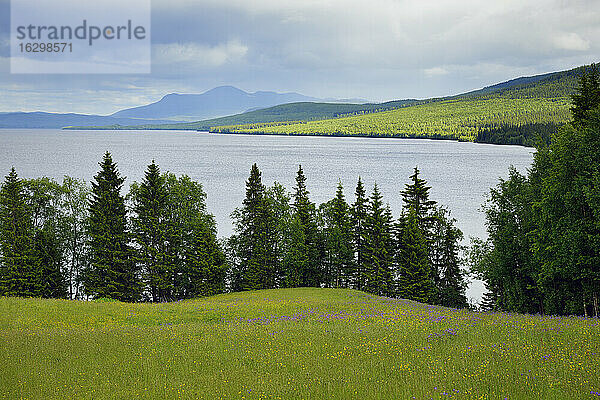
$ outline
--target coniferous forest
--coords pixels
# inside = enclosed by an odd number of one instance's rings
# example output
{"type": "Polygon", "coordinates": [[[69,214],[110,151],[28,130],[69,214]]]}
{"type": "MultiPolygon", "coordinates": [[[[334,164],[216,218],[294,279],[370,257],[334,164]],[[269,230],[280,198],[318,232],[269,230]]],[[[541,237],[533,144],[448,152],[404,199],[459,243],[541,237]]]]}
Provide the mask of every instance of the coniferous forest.
{"type": "MultiPolygon", "coordinates": [[[[299,165],[295,186],[290,190],[277,183],[266,187],[256,164],[251,167],[243,202],[231,215],[236,233],[226,239],[218,239],[215,218],[207,211],[202,185],[185,176],[162,173],[153,160],[147,167],[143,181],[133,183],[124,195],[124,180],[108,151],[101,161],[90,188],[83,181],[66,177],[60,183],[48,178],[21,179],[13,167],[0,188],[0,295],[30,297],[164,302],[234,291],[276,288],[311,287],[352,288],[375,294],[458,308],[469,306],[465,297],[466,279],[461,243],[463,237],[449,211],[429,197],[429,187],[416,166],[400,194],[403,204],[400,215],[393,216],[376,184],[367,189],[359,177],[352,197],[339,182],[328,202],[318,205],[310,200],[310,185],[299,165]]],[[[484,309],[526,313],[598,315],[600,281],[600,86],[597,66],[593,65],[581,76],[580,87],[572,99],[572,121],[547,139],[539,141],[533,165],[526,176],[514,170],[492,190],[484,207],[489,238],[473,240],[467,258],[473,275],[485,281],[488,291],[482,305],[484,309]]]]}

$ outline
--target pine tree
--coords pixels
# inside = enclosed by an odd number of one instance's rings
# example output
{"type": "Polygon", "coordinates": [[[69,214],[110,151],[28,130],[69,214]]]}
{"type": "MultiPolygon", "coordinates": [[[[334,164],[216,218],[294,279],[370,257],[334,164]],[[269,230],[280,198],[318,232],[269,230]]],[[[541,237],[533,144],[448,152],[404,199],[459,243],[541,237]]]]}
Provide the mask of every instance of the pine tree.
{"type": "Polygon", "coordinates": [[[36,285],[37,276],[34,261],[33,243],[31,239],[33,230],[30,211],[27,206],[22,182],[13,167],[1,187],[0,194],[0,294],[6,296],[21,296],[25,297],[36,296],[38,291],[36,285]]]}
{"type": "Polygon", "coordinates": [[[377,184],[375,184],[368,206],[368,214],[365,227],[365,248],[364,259],[365,291],[378,295],[391,296],[394,294],[394,287],[392,277],[392,260],[393,254],[390,247],[391,243],[391,228],[390,213],[384,208],[381,194],[378,189],[377,184]]]}
{"type": "Polygon", "coordinates": [[[397,295],[400,297],[421,302],[430,302],[433,295],[433,285],[428,256],[428,245],[426,241],[416,213],[411,206],[401,235],[402,239],[401,248],[398,255],[398,266],[397,295]]]}
{"type": "Polygon", "coordinates": [[[429,232],[436,217],[432,215],[435,209],[437,203],[429,199],[429,191],[431,188],[427,186],[427,182],[419,177],[420,171],[415,166],[413,175],[410,176],[412,183],[405,185],[405,189],[401,193],[404,205],[403,206],[407,213],[410,208],[413,209],[418,222],[425,236],[426,240],[429,240],[429,232]]]}
{"type": "MultiPolygon", "coordinates": [[[[324,249],[317,223],[315,205],[309,199],[309,192],[306,186],[306,178],[300,164],[296,178],[296,185],[294,193],[294,202],[292,206],[297,223],[297,227],[301,230],[296,236],[302,241],[295,244],[305,252],[305,256],[301,256],[296,267],[300,278],[300,285],[308,287],[318,287],[323,279],[321,267],[324,249]]],[[[296,254],[300,255],[300,251],[296,251],[296,254]]]]}
{"type": "Polygon", "coordinates": [[[275,287],[276,275],[275,236],[273,218],[268,202],[265,196],[265,187],[262,183],[261,174],[256,164],[253,164],[249,178],[246,184],[246,195],[241,209],[236,210],[233,214],[236,227],[236,237],[232,240],[235,244],[236,258],[240,262],[235,266],[232,287],[244,290],[265,289],[275,287]]]}
{"type": "Polygon", "coordinates": [[[354,270],[354,254],[352,246],[352,230],[350,218],[350,208],[345,199],[343,192],[343,187],[340,180],[338,184],[335,198],[322,205],[321,209],[324,220],[324,230],[326,238],[326,249],[328,264],[327,282],[328,286],[348,288],[355,281],[354,270]]]}
{"type": "Polygon", "coordinates": [[[110,153],[106,152],[100,165],[101,169],[95,177],[92,183],[92,196],[89,207],[90,217],[88,228],[90,255],[90,264],[85,273],[85,281],[84,285],[86,293],[95,297],[105,297],[123,301],[134,301],[138,298],[141,287],[136,266],[132,259],[129,243],[130,236],[127,227],[126,209],[124,199],[120,192],[125,178],[120,177],[116,164],[112,160],[110,153]]]}
{"type": "Polygon", "coordinates": [[[168,195],[165,184],[165,179],[160,173],[158,166],[153,162],[148,166],[142,183],[132,185],[130,192],[133,202],[133,210],[134,214],[131,220],[133,237],[137,245],[136,258],[142,269],[145,280],[150,290],[152,301],[168,301],[173,299],[174,286],[172,265],[168,261],[166,253],[167,235],[167,227],[166,223],[168,195]]]}
{"type": "Polygon", "coordinates": [[[355,279],[351,286],[359,290],[363,290],[365,285],[364,257],[365,251],[364,237],[365,235],[365,228],[367,221],[367,202],[366,193],[360,177],[359,176],[355,192],[355,201],[352,206],[351,213],[353,244],[353,250],[355,254],[355,269],[354,273],[355,279]]]}

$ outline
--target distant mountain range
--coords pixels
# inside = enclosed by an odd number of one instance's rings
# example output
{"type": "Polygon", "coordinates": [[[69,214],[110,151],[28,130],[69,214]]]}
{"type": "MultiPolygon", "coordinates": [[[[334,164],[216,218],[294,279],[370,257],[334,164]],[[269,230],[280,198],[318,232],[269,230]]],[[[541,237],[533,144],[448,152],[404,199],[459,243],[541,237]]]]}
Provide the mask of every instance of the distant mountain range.
{"type": "MultiPolygon", "coordinates": [[[[150,104],[118,111],[111,115],[103,116],[97,115],[49,113],[43,112],[6,112],[0,113],[0,128],[60,128],[70,126],[129,125],[158,124],[201,120],[220,117],[252,111],[287,103],[300,102],[321,102],[325,100],[294,93],[279,93],[268,91],[261,91],[249,93],[232,86],[220,86],[200,94],[168,94],[158,101],[150,104]]],[[[357,99],[346,99],[342,100],[328,99],[326,101],[350,103],[363,103],[367,100],[357,99]]]]}
{"type": "MultiPolygon", "coordinates": [[[[574,91],[577,84],[579,69],[575,69],[513,79],[476,90],[452,96],[419,100],[412,99],[398,100],[381,103],[350,104],[315,102],[299,102],[283,104],[244,112],[223,117],[207,119],[193,122],[163,124],[159,123],[128,125],[117,124],[101,126],[73,127],[77,129],[96,129],[129,130],[136,129],[191,130],[208,131],[218,127],[237,125],[262,124],[295,121],[305,122],[335,119],[346,116],[365,117],[379,112],[403,109],[414,106],[422,106],[452,102],[455,108],[463,107],[467,102],[484,101],[503,98],[522,99],[549,99],[553,101],[559,99],[563,104],[574,91]]],[[[363,132],[367,136],[373,132],[363,132]]],[[[541,123],[549,122],[542,118],[541,123]]],[[[517,114],[524,111],[516,109],[517,114]]],[[[254,129],[259,127],[245,127],[254,129]]]]}
{"type": "Polygon", "coordinates": [[[159,123],[172,123],[173,121],[166,120],[146,119],[122,118],[107,116],[92,115],[71,113],[62,114],[58,113],[36,112],[5,112],[0,114],[0,128],[58,129],[69,126],[105,125],[116,124],[125,125],[159,123]]]}

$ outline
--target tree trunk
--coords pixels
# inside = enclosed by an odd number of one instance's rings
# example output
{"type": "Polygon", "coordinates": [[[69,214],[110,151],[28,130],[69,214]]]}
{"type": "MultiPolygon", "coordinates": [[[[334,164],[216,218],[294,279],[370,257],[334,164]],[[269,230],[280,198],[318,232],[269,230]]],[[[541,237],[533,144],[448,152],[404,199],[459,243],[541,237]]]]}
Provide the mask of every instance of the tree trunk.
{"type": "Polygon", "coordinates": [[[585,296],[583,299],[583,304],[584,316],[587,320],[588,316],[587,311],[587,307],[585,299],[585,296]]]}
{"type": "Polygon", "coordinates": [[[597,319],[598,317],[598,296],[597,292],[594,292],[593,295],[593,300],[594,314],[597,319]]]}

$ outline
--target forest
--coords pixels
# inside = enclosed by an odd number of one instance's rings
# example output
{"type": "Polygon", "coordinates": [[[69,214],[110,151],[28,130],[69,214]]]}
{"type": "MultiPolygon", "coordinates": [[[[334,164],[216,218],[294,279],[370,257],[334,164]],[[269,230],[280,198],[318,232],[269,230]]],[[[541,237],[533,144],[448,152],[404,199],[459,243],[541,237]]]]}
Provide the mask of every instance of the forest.
{"type": "Polygon", "coordinates": [[[489,291],[484,296],[484,308],[524,313],[592,315],[599,316],[600,267],[600,89],[598,68],[593,64],[582,77],[578,91],[572,98],[572,122],[556,131],[548,144],[540,142],[531,168],[525,176],[511,169],[507,180],[502,180],[491,190],[484,208],[489,236],[486,240],[477,239],[473,241],[469,256],[472,272],[485,282],[489,291]]]}
{"type": "Polygon", "coordinates": [[[394,217],[375,184],[369,194],[359,178],[350,204],[340,182],[331,201],[318,205],[312,202],[302,166],[298,168],[295,187],[290,192],[278,183],[266,188],[256,163],[251,168],[242,204],[231,215],[236,231],[231,237],[219,240],[213,216],[207,211],[202,185],[185,176],[162,173],[153,160],[147,167],[143,181],[133,183],[126,195],[122,194],[124,181],[110,153],[105,153],[90,188],[82,181],[67,177],[60,183],[48,178],[20,179],[13,167],[0,188],[0,296],[164,302],[234,291],[276,288],[313,287],[352,288],[374,294],[457,308],[469,306],[465,295],[467,262],[472,275],[486,282],[487,290],[482,309],[525,313],[598,315],[600,278],[600,88],[597,65],[592,65],[583,73],[570,105],[571,120],[546,140],[538,140],[534,162],[526,177],[513,170],[490,193],[484,207],[489,238],[474,240],[463,258],[462,234],[448,210],[429,198],[429,188],[416,167],[401,193],[403,206],[400,216],[394,217]]]}
{"type": "Polygon", "coordinates": [[[236,234],[219,241],[213,216],[207,211],[202,186],[188,177],[162,173],[154,162],[148,165],[142,183],[134,182],[126,196],[121,195],[123,180],[110,153],[105,153],[90,189],[81,181],[66,177],[61,184],[47,178],[21,180],[13,168],[6,178],[0,191],[1,253],[0,293],[4,295],[80,299],[84,298],[163,302],[212,295],[229,291],[277,288],[310,287],[353,288],[384,296],[400,296],[420,301],[455,307],[468,306],[464,292],[466,284],[459,253],[462,234],[447,210],[429,198],[429,189],[416,167],[403,193],[404,211],[398,219],[393,218],[376,185],[369,197],[359,177],[353,204],[348,204],[340,183],[332,200],[318,206],[311,202],[303,169],[299,167],[292,195],[280,184],[264,187],[257,164],[253,165],[246,186],[246,196],[241,206],[232,213],[236,234]]]}

